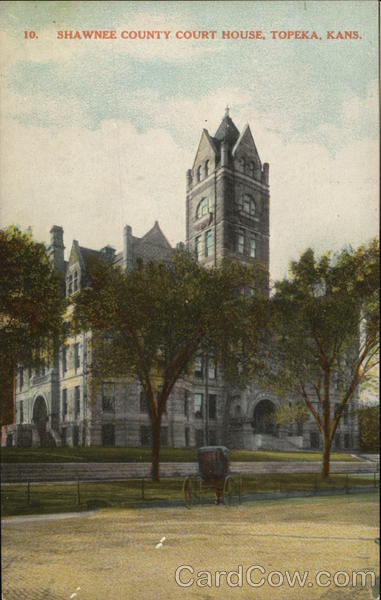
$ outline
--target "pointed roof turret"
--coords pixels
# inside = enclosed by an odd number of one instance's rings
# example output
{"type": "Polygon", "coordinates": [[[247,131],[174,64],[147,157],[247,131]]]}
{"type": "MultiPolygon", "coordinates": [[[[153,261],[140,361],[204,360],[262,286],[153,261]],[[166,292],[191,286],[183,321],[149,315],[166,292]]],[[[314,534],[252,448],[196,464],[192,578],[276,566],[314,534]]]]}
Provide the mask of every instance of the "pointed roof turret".
{"type": "Polygon", "coordinates": [[[225,142],[231,145],[235,144],[240,135],[239,131],[232,120],[229,115],[229,107],[226,107],[225,115],[222,121],[216,132],[214,139],[220,142],[225,142]]]}

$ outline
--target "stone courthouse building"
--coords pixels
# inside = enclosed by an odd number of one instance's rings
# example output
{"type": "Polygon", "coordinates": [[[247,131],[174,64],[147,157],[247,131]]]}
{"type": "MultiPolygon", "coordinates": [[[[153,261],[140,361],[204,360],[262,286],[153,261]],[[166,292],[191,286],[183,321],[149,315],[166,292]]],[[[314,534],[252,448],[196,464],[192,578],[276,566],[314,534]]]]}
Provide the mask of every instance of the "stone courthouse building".
{"type": "MultiPolygon", "coordinates": [[[[95,400],[90,398],[91,362],[90,333],[83,333],[68,340],[58,353],[53,365],[39,370],[19,369],[16,386],[16,424],[7,427],[7,445],[32,446],[53,444],[74,446],[81,445],[145,446],[150,444],[150,424],[146,401],[140,384],[121,381],[105,381],[95,400]]],[[[259,261],[269,270],[269,164],[261,162],[249,125],[239,132],[227,111],[215,135],[203,130],[192,168],[186,173],[186,247],[203,265],[217,265],[225,256],[247,263],[259,261]]],[[[161,445],[181,447],[217,444],[250,449],[317,449],[322,446],[320,436],[311,416],[305,423],[278,427],[269,418],[280,400],[254,384],[244,390],[235,390],[226,385],[222,374],[211,358],[203,360],[201,356],[196,358],[192,375],[179,381],[170,397],[162,422],[161,445]]],[[[122,252],[116,252],[110,245],[98,250],[85,248],[73,240],[68,262],[64,258],[63,229],[57,225],[52,228],[49,252],[55,269],[63,273],[66,283],[66,292],[69,297],[89,283],[89,266],[93,260],[100,259],[121,267],[126,273],[133,267],[137,259],[170,261],[174,251],[157,223],[141,238],[134,236],[131,226],[124,226],[122,252]]],[[[334,447],[346,449],[359,447],[357,421],[344,414],[336,434],[334,447]]],[[[295,399],[281,401],[293,403],[295,399]]]]}

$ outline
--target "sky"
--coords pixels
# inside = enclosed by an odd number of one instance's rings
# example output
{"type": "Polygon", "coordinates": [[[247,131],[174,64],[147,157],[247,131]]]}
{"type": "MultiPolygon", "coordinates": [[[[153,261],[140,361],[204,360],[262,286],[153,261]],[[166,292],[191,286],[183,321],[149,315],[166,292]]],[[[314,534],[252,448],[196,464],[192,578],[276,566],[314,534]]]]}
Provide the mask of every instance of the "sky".
{"type": "Polygon", "coordinates": [[[270,268],[272,280],[286,276],[289,262],[310,246],[320,253],[366,242],[378,233],[379,165],[378,62],[378,5],[376,1],[300,1],[269,2],[3,2],[0,8],[1,101],[0,190],[0,223],[31,227],[36,239],[48,242],[51,225],[63,226],[67,256],[74,238],[83,246],[99,249],[108,244],[121,251],[123,226],[128,223],[137,237],[145,234],[157,220],[172,245],[185,238],[185,172],[191,168],[203,127],[214,135],[228,104],[231,117],[240,130],[249,122],[261,160],[270,164],[270,268]],[[57,31],[80,31],[93,29],[115,30],[117,39],[89,40],[57,39],[57,31]],[[271,31],[316,31],[320,40],[272,39],[271,31]],[[171,31],[169,39],[121,39],[122,31],[171,31]],[[263,40],[221,40],[223,31],[262,31],[263,40]],[[176,31],[216,31],[215,39],[193,40],[176,39],[176,31]],[[327,39],[327,31],[358,31],[358,39],[327,39]],[[25,32],[35,32],[38,39],[25,39],[25,32]]]}

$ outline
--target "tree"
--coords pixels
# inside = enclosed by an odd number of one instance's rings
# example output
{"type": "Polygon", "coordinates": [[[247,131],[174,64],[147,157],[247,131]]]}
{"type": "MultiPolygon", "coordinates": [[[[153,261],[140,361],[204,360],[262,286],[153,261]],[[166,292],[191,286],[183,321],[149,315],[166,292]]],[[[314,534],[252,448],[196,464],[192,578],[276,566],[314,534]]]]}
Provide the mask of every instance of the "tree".
{"type": "Polygon", "coordinates": [[[2,412],[1,417],[2,425],[9,423],[13,413],[13,383],[18,365],[36,367],[50,360],[55,346],[63,337],[63,315],[65,304],[62,281],[59,275],[54,272],[44,245],[33,241],[30,231],[25,233],[14,227],[0,230],[0,379],[2,383],[0,390],[2,412]]]}
{"type": "Polygon", "coordinates": [[[249,269],[237,263],[224,264],[221,268],[206,269],[183,253],[177,253],[170,265],[156,262],[140,263],[127,275],[120,270],[100,262],[93,265],[91,276],[91,288],[83,290],[75,300],[75,325],[77,330],[91,330],[93,338],[92,378],[94,390],[104,377],[126,377],[139,380],[147,397],[152,433],[152,478],[159,481],[160,469],[160,429],[162,417],[169,396],[180,377],[185,374],[199,352],[211,354],[232,379],[240,375],[240,358],[236,348],[242,348],[247,319],[257,315],[259,332],[259,317],[263,300],[250,298],[241,291],[246,285],[260,282],[260,268],[249,269]]]}
{"type": "Polygon", "coordinates": [[[315,420],[323,439],[323,476],[329,476],[331,445],[341,417],[361,385],[372,377],[379,358],[379,324],[378,301],[379,277],[379,247],[377,241],[373,241],[367,246],[362,246],[355,250],[344,250],[336,256],[327,254],[317,259],[311,249],[307,250],[298,261],[292,263],[289,278],[277,282],[271,304],[271,315],[272,331],[271,344],[265,352],[267,363],[267,381],[279,394],[296,396],[302,399],[315,420]],[[333,388],[338,399],[337,406],[332,410],[333,388]]]}
{"type": "Polygon", "coordinates": [[[295,424],[298,426],[302,425],[306,422],[309,413],[304,402],[297,402],[290,405],[284,404],[278,404],[276,407],[273,419],[276,424],[280,425],[284,425],[295,424]]]}
{"type": "Polygon", "coordinates": [[[362,406],[358,412],[360,427],[360,446],[361,450],[371,452],[378,452],[380,443],[380,415],[379,404],[368,406],[362,406]]]}

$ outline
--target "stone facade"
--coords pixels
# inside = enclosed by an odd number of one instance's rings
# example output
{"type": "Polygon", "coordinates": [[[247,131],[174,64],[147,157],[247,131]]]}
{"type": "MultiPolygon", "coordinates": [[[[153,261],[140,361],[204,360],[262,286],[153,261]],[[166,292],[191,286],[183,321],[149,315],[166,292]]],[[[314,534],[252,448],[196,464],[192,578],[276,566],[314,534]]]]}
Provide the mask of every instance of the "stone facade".
{"type": "MultiPolygon", "coordinates": [[[[96,394],[91,394],[91,333],[83,333],[69,339],[59,351],[52,366],[38,372],[25,369],[18,370],[16,396],[16,424],[7,428],[7,444],[20,446],[59,445],[94,445],[145,446],[150,444],[150,423],[144,396],[140,384],[123,381],[105,381],[96,394]]],[[[258,261],[269,271],[269,164],[261,162],[249,125],[239,132],[227,111],[215,135],[203,130],[193,165],[186,174],[186,248],[205,266],[217,265],[225,258],[233,258],[248,264],[258,261]]],[[[252,449],[264,448],[284,450],[311,449],[321,448],[320,436],[311,416],[305,424],[274,427],[268,419],[280,399],[253,384],[244,391],[231,389],[224,381],[223,374],[209,357],[196,358],[193,376],[179,381],[169,399],[162,423],[162,445],[177,447],[223,444],[232,447],[252,449]]],[[[122,251],[118,253],[109,245],[98,251],[82,247],[74,239],[68,262],[64,260],[63,228],[55,225],[51,230],[50,256],[55,268],[65,275],[67,295],[75,294],[80,288],[89,284],[89,267],[92,260],[103,260],[119,266],[126,272],[132,269],[137,259],[170,261],[174,251],[160,229],[158,222],[141,238],[134,236],[130,226],[124,227],[122,251]]],[[[359,446],[358,423],[346,414],[340,421],[333,448],[351,449],[359,446]]],[[[339,389],[338,384],[332,391],[334,401],[339,389]]],[[[282,401],[295,402],[295,397],[282,401]]]]}

